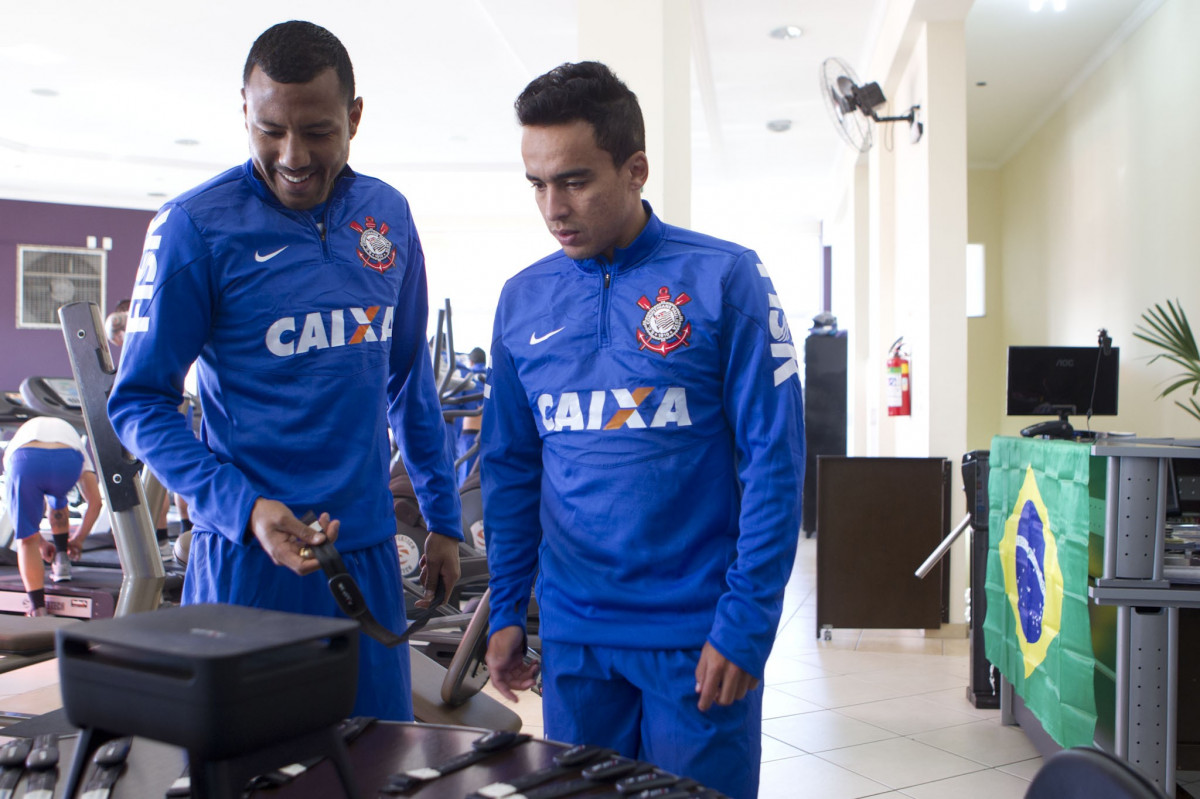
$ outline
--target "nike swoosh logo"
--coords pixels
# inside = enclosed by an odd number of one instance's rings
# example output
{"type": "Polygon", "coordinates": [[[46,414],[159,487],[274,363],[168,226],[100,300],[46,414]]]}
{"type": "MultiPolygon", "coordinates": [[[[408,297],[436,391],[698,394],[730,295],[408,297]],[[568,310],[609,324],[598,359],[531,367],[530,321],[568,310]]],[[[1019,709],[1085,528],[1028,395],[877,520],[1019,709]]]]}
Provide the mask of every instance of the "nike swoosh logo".
{"type": "Polygon", "coordinates": [[[535,334],[531,333],[530,341],[530,345],[536,345],[541,343],[565,329],[564,327],[561,327],[540,337],[535,334]]]}
{"type": "Polygon", "coordinates": [[[266,254],[265,255],[256,251],[255,256],[255,260],[260,263],[268,261],[286,250],[288,245],[285,246],[273,252],[266,254]]]}

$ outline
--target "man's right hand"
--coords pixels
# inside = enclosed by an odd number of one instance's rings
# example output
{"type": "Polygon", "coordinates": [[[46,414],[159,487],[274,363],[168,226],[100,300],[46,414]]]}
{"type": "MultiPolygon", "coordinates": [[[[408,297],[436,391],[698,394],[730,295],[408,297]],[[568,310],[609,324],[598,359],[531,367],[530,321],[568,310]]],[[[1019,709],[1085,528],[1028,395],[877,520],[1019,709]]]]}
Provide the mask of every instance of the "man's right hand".
{"type": "Polygon", "coordinates": [[[538,663],[524,663],[526,643],[525,631],[521,627],[513,625],[504,628],[491,634],[485,659],[492,683],[503,697],[513,702],[519,701],[514,691],[527,690],[534,686],[539,669],[538,663]]]}
{"type": "Polygon", "coordinates": [[[301,554],[301,549],[314,547],[337,538],[339,522],[331,519],[327,513],[322,513],[318,520],[321,530],[315,530],[297,519],[287,506],[277,501],[259,497],[255,502],[250,519],[249,528],[273,562],[278,565],[287,567],[299,575],[306,575],[320,569],[320,564],[310,551],[308,558],[301,554]]]}

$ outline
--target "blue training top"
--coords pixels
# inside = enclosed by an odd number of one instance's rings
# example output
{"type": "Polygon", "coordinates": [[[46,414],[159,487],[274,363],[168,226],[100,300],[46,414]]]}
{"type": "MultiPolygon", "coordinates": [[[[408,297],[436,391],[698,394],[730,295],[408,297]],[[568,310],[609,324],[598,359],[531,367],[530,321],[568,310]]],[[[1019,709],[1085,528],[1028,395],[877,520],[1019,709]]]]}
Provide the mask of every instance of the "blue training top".
{"type": "Polygon", "coordinates": [[[559,251],[526,269],[505,284],[497,313],[481,440],[481,472],[491,584],[491,630],[523,624],[534,575],[538,568],[539,634],[550,641],[638,648],[699,648],[707,640],[740,668],[760,678],[775,635],[799,534],[804,458],[802,399],[795,349],[780,303],[760,259],[749,249],[662,223],[653,213],[639,237],[612,260],[573,261],[559,251]]]}
{"type": "Polygon", "coordinates": [[[246,162],[167,203],[150,224],[134,290],[121,363],[107,409],[124,446],[151,466],[167,487],[188,499],[194,525],[242,543],[253,504],[259,496],[284,502],[297,514],[326,511],[342,522],[338,548],[347,552],[381,542],[396,534],[388,477],[390,421],[430,530],[461,539],[460,510],[426,343],[427,294],[424,258],[406,199],[385,183],[343,168],[324,210],[324,233],[309,212],[285,208],[246,162]],[[195,359],[204,418],[200,442],[196,440],[179,412],[185,372],[195,359]]]}

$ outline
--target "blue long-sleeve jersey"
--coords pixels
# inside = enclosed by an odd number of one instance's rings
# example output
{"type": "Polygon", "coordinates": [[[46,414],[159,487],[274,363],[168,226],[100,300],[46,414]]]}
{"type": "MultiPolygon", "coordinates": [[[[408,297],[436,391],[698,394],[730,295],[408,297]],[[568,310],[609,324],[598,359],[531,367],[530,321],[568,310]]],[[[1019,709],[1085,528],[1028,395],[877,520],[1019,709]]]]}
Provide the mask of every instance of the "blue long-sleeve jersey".
{"type": "Polygon", "coordinates": [[[325,511],[342,522],[338,548],[348,552],[378,543],[395,535],[391,497],[387,486],[390,421],[431,531],[461,538],[460,514],[426,342],[427,296],[424,258],[406,199],[381,181],[343,169],[318,221],[310,212],[284,208],[246,162],[167,203],[150,224],[134,290],[121,363],[107,408],[124,446],[151,466],[167,487],[188,499],[193,524],[242,543],[254,501],[260,496],[285,502],[296,514],[325,511]],[[197,441],[177,410],[185,373],[195,359],[203,414],[202,439],[197,441]]]}
{"type": "Polygon", "coordinates": [[[491,630],[522,624],[536,572],[542,638],[571,643],[642,648],[698,648],[707,640],[740,668],[760,678],[774,638],[799,533],[804,457],[802,402],[795,348],[779,301],[758,256],[745,248],[663,223],[653,213],[640,236],[611,260],[572,261],[559,251],[507,281],[496,317],[481,446],[481,471],[492,595],[491,630]]]}

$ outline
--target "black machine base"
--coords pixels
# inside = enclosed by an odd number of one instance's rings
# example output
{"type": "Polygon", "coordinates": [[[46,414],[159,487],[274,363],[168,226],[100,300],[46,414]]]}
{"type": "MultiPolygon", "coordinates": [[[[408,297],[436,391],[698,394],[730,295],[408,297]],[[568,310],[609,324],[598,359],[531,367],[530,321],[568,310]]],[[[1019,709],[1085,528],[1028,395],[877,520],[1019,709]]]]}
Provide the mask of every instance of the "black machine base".
{"type": "MultiPolygon", "coordinates": [[[[290,739],[274,743],[253,751],[218,760],[205,760],[188,752],[192,799],[241,799],[250,780],[257,776],[299,761],[327,757],[332,761],[348,799],[361,799],[345,745],[336,725],[290,739]]],[[[121,736],[114,733],[87,726],[82,731],[74,754],[64,796],[74,796],[93,754],[108,741],[121,736]]]]}

